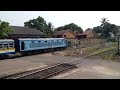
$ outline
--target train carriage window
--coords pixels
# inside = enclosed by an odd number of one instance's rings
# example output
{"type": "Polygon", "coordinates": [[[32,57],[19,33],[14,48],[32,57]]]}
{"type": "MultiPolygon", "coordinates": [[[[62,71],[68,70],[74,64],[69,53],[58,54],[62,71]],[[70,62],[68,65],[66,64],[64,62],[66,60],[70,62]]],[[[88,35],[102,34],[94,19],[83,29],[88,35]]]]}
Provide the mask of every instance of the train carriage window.
{"type": "Polygon", "coordinates": [[[7,44],[3,44],[3,48],[5,49],[9,48],[8,44],[6,43],[7,44]]]}
{"type": "Polygon", "coordinates": [[[31,43],[34,43],[34,41],[31,41],[31,43]]]}
{"type": "Polygon", "coordinates": [[[23,42],[21,42],[21,50],[24,50],[25,48],[25,43],[23,42]]]}
{"type": "Polygon", "coordinates": [[[14,46],[14,44],[13,43],[9,43],[9,48],[13,48],[14,46]]]}
{"type": "Polygon", "coordinates": [[[2,49],[2,44],[0,44],[0,49],[2,49]]]}
{"type": "Polygon", "coordinates": [[[13,43],[9,43],[9,45],[13,45],[13,43]]]}

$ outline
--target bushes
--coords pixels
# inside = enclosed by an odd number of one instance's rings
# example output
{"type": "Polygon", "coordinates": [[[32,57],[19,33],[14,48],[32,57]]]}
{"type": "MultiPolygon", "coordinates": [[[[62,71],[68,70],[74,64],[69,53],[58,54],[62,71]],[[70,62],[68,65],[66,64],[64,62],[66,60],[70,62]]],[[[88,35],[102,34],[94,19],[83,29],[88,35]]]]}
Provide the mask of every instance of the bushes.
{"type": "Polygon", "coordinates": [[[68,47],[72,47],[72,42],[70,41],[68,41],[68,47]]]}
{"type": "Polygon", "coordinates": [[[114,37],[110,37],[106,40],[109,42],[109,41],[112,42],[116,42],[116,38],[114,37]]]}
{"type": "Polygon", "coordinates": [[[77,42],[73,41],[68,41],[68,47],[71,47],[76,46],[76,47],[80,45],[80,41],[75,41],[77,42]]]}

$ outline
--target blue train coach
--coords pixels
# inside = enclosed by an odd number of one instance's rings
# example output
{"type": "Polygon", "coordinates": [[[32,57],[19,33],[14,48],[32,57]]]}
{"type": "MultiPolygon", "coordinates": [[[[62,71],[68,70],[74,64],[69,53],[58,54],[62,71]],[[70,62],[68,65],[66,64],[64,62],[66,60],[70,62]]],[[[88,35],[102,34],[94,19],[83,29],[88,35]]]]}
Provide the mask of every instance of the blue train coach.
{"type": "Polygon", "coordinates": [[[27,52],[39,51],[48,49],[52,49],[65,48],[67,47],[67,40],[63,38],[39,38],[35,39],[31,38],[26,38],[28,39],[19,39],[15,40],[16,53],[17,52],[25,52],[29,53],[27,52]]]}

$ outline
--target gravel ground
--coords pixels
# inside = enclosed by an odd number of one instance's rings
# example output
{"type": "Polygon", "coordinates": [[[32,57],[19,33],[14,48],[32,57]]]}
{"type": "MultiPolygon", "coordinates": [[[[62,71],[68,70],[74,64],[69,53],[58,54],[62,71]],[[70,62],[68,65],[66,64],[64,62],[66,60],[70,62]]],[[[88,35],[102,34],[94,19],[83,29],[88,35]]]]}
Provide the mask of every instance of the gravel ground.
{"type": "Polygon", "coordinates": [[[75,59],[71,57],[57,56],[50,53],[45,53],[47,54],[42,54],[29,56],[14,58],[12,59],[0,60],[0,77],[6,75],[8,75],[16,73],[25,71],[30,70],[37,68],[44,67],[48,65],[50,65],[61,62],[73,59],[75,59]]]}
{"type": "MultiPolygon", "coordinates": [[[[120,62],[109,61],[105,60],[88,59],[84,59],[83,63],[82,63],[76,66],[78,67],[78,68],[74,70],[68,72],[57,76],[52,78],[53,79],[107,79],[105,78],[110,79],[119,79],[120,77],[120,62]]],[[[14,73],[17,72],[25,71],[26,70],[35,68],[42,67],[53,64],[60,62],[76,59],[81,60],[83,60],[79,58],[81,57],[72,57],[60,55],[54,55],[51,53],[45,53],[47,54],[42,54],[29,56],[21,57],[12,59],[2,60],[0,62],[0,75],[5,75],[5,73],[10,72],[14,73]]]]}
{"type": "Polygon", "coordinates": [[[34,69],[39,68],[41,68],[47,66],[43,63],[39,63],[26,61],[20,60],[2,60],[4,61],[0,61],[0,77],[3,76],[12,74],[25,71],[34,69]]]}
{"type": "MultiPolygon", "coordinates": [[[[21,57],[13,59],[11,60],[17,60],[26,61],[40,63],[44,63],[45,65],[49,65],[61,62],[73,59],[77,58],[76,57],[72,57],[59,55],[54,55],[51,53],[44,53],[46,54],[41,54],[29,56],[21,57]]],[[[12,59],[7,59],[10,60],[12,59]]]]}
{"type": "Polygon", "coordinates": [[[87,58],[86,61],[88,61],[88,62],[81,64],[77,65],[78,67],[78,68],[69,72],[53,77],[52,79],[120,79],[120,63],[111,61],[98,60],[94,60],[89,62],[87,58]]]}

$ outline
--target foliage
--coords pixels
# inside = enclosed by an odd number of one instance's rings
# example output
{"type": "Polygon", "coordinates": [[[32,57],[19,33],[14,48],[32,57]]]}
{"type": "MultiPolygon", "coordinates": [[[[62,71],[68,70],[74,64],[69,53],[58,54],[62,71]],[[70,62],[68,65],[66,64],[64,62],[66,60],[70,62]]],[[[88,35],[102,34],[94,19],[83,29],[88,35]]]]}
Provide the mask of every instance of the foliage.
{"type": "Polygon", "coordinates": [[[61,26],[55,29],[55,31],[59,31],[69,29],[73,31],[74,32],[78,33],[82,33],[83,32],[82,28],[77,25],[73,23],[69,23],[71,24],[67,24],[63,26],[61,26]]]}
{"type": "Polygon", "coordinates": [[[101,25],[93,28],[93,32],[94,31],[97,33],[102,33],[102,37],[108,38],[109,36],[110,38],[110,33],[111,31],[114,35],[117,34],[118,30],[117,26],[114,24],[112,24],[107,21],[110,21],[106,19],[108,18],[102,18],[101,22],[100,20],[101,24],[101,25]]]}
{"type": "Polygon", "coordinates": [[[116,52],[116,49],[115,51],[107,52],[101,55],[100,58],[104,60],[109,60],[120,61],[120,54],[119,56],[116,52]],[[109,55],[108,56],[108,54],[109,54],[109,55]]]}
{"type": "Polygon", "coordinates": [[[75,41],[73,42],[75,47],[78,47],[80,45],[80,41],[75,41]]]}
{"type": "Polygon", "coordinates": [[[47,26],[47,28],[44,33],[48,36],[46,37],[52,37],[53,35],[53,26],[51,22],[49,22],[47,26]]]}
{"type": "Polygon", "coordinates": [[[116,42],[116,38],[114,37],[108,37],[107,39],[108,43],[109,41],[114,42],[116,42]]]}
{"type": "Polygon", "coordinates": [[[8,22],[2,21],[0,19],[0,38],[4,38],[8,36],[8,33],[14,31],[12,30],[15,30],[10,27],[8,22]]]}
{"type": "Polygon", "coordinates": [[[97,50],[94,52],[90,54],[93,55],[97,54],[111,50],[117,48],[114,46],[106,48],[105,48],[98,50],[97,50]]]}
{"type": "Polygon", "coordinates": [[[57,28],[53,31],[59,31],[64,30],[64,26],[61,26],[57,28]]]}
{"type": "Polygon", "coordinates": [[[50,22],[47,24],[45,20],[43,20],[45,19],[39,16],[37,19],[33,19],[28,21],[24,23],[24,26],[28,26],[30,28],[34,28],[38,30],[39,30],[45,34],[46,34],[47,37],[51,37],[53,32],[53,27],[51,22],[50,22]]]}
{"type": "Polygon", "coordinates": [[[98,26],[93,28],[94,32],[98,33],[102,33],[103,29],[101,26],[98,26]]]}
{"type": "Polygon", "coordinates": [[[72,47],[72,41],[68,41],[68,47],[72,47]]]}
{"type": "Polygon", "coordinates": [[[80,41],[68,41],[68,47],[73,47],[73,46],[77,47],[80,46],[80,41]]]}

